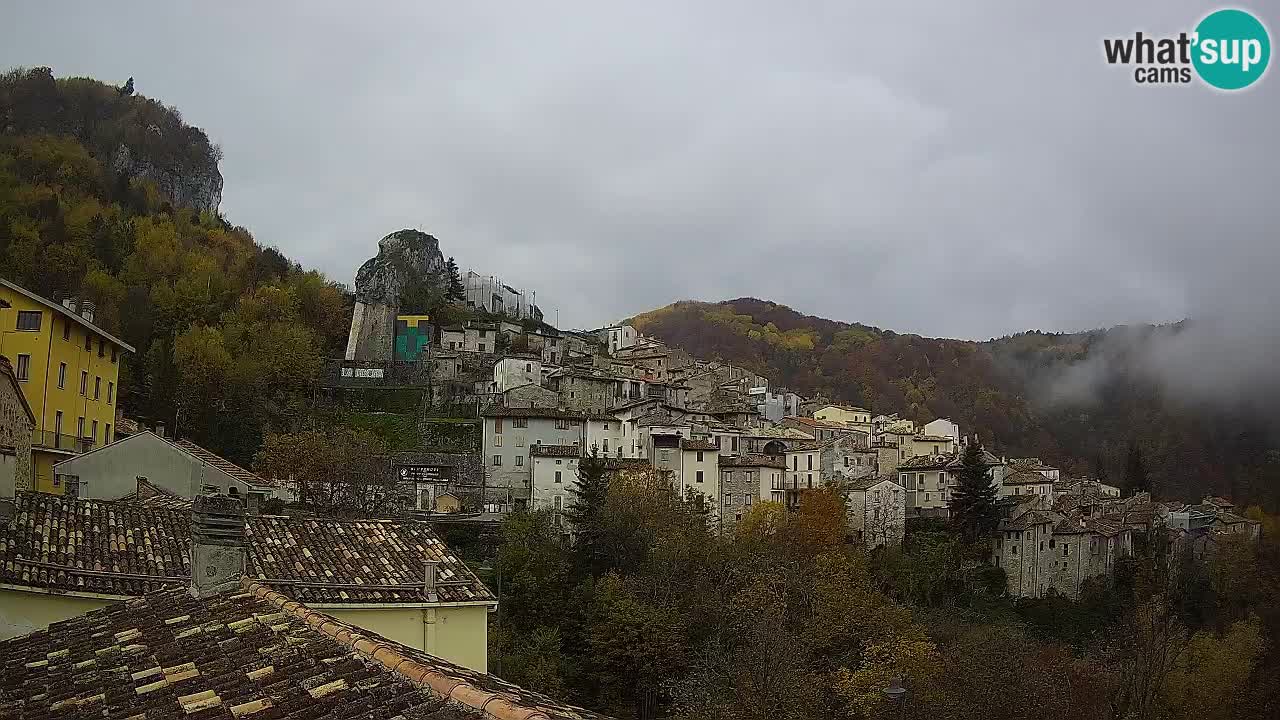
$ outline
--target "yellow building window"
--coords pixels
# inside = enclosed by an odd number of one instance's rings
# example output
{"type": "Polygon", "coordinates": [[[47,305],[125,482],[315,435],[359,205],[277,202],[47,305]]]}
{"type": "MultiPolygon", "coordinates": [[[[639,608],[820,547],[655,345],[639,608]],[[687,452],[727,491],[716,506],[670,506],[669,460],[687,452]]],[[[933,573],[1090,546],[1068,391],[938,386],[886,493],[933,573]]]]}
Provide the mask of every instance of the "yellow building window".
{"type": "Polygon", "coordinates": [[[17,359],[16,376],[19,381],[25,382],[29,380],[30,366],[30,354],[18,354],[17,359]]]}
{"type": "Polygon", "coordinates": [[[81,377],[79,393],[83,396],[87,394],[88,371],[81,371],[81,377]]]}
{"type": "Polygon", "coordinates": [[[40,331],[42,315],[41,311],[18,311],[17,318],[16,329],[20,331],[29,331],[33,332],[40,331]]]}
{"type": "Polygon", "coordinates": [[[101,393],[100,394],[101,386],[101,377],[96,375],[95,379],[94,394],[94,400],[100,399],[101,393]]]}
{"type": "Polygon", "coordinates": [[[64,389],[65,385],[67,365],[64,362],[59,364],[58,379],[58,389],[64,389]]]}

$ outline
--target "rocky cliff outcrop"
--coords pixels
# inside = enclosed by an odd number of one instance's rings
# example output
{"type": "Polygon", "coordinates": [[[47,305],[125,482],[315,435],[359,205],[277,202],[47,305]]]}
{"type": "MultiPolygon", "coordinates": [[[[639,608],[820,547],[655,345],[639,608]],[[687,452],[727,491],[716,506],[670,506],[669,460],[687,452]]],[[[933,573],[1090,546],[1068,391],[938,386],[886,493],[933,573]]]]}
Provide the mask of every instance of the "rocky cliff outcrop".
{"type": "Polygon", "coordinates": [[[127,145],[120,144],[111,160],[111,169],[118,173],[123,173],[130,177],[149,180],[177,206],[194,208],[199,211],[218,212],[223,184],[223,178],[215,162],[211,160],[207,166],[201,168],[183,169],[161,167],[144,158],[135,157],[127,145]]]}
{"type": "Polygon", "coordinates": [[[86,78],[55,78],[50,67],[40,67],[0,75],[0,134],[11,136],[45,134],[73,137],[88,149],[106,172],[152,181],[173,205],[217,213],[224,181],[218,167],[220,152],[202,129],[186,124],[179,113],[155,100],[134,93],[132,83],[120,88],[86,78]]]}
{"type": "Polygon", "coordinates": [[[402,306],[414,312],[420,312],[443,297],[448,287],[449,279],[446,261],[439,248],[439,241],[431,235],[415,230],[405,229],[387,235],[380,240],[378,254],[364,263],[357,272],[355,283],[356,301],[346,354],[347,360],[386,362],[392,358],[395,319],[402,306]]]}

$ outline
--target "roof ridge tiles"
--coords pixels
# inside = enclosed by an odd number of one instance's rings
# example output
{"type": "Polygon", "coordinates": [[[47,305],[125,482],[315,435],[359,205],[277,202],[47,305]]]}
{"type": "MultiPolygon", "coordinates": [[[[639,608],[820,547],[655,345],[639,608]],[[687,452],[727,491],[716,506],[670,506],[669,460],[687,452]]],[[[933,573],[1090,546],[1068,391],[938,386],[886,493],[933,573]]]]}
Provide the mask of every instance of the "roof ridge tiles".
{"type": "Polygon", "coordinates": [[[369,661],[377,664],[423,689],[494,720],[552,720],[548,714],[538,709],[525,707],[513,702],[502,694],[480,688],[459,678],[438,671],[399,651],[394,644],[375,640],[359,633],[356,629],[319,611],[313,610],[246,576],[241,578],[241,587],[258,599],[301,620],[314,630],[369,661]]]}

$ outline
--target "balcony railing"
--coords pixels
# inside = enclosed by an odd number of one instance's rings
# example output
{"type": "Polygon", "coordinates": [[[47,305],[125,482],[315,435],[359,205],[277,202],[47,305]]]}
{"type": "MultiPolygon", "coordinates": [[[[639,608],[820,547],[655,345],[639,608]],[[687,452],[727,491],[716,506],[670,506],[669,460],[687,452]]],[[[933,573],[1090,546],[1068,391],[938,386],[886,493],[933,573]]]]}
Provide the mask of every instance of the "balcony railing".
{"type": "Polygon", "coordinates": [[[33,434],[32,442],[33,448],[62,450],[74,453],[84,453],[92,450],[96,442],[91,438],[78,438],[72,435],[47,431],[35,430],[33,434]]]}

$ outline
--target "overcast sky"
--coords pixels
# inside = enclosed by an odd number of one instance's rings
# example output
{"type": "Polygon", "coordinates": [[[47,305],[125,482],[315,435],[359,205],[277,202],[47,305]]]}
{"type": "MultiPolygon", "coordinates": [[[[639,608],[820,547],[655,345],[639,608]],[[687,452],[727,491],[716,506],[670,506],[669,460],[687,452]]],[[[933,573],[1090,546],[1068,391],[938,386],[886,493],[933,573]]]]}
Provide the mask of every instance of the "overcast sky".
{"type": "Polygon", "coordinates": [[[277,3],[10,3],[0,26],[0,65],[50,65],[58,76],[86,74],[117,85],[133,75],[139,92],[174,106],[225,149],[223,215],[306,265],[348,283],[383,234],[415,226],[440,238],[446,256],[536,294],[540,305],[563,326],[594,326],[680,299],[722,300],[747,295],[776,300],[806,313],[929,335],[978,339],[1032,328],[1063,330],[1231,313],[1238,306],[1277,305],[1280,78],[1274,69],[1248,92],[1224,95],[1201,85],[1146,87],[1134,84],[1131,71],[1103,63],[1101,38],[1189,30],[1214,4],[1172,0],[1081,3],[680,2],[505,2],[307,3],[290,10],[277,3]]]}

